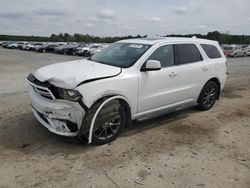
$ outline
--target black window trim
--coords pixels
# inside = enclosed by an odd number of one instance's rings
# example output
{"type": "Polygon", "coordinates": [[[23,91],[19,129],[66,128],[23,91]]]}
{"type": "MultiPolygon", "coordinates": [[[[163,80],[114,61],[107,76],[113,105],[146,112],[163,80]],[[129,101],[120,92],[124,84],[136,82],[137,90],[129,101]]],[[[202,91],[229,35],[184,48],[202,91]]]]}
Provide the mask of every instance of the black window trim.
{"type": "Polygon", "coordinates": [[[206,55],[209,59],[221,59],[223,57],[220,51],[217,46],[212,44],[200,43],[200,45],[202,49],[206,55]],[[206,45],[215,47],[217,50],[220,56],[221,57],[211,58],[210,58],[205,50],[202,45],[206,45]]]}
{"type": "Polygon", "coordinates": [[[188,42],[184,42],[186,43],[177,43],[172,45],[174,45],[175,61],[175,65],[178,66],[183,66],[191,64],[204,62],[204,58],[201,52],[196,43],[188,42]],[[175,46],[179,45],[183,45],[184,44],[191,44],[195,46],[200,54],[201,58],[201,60],[199,61],[191,62],[183,64],[178,64],[178,58],[177,47],[175,46]]]}
{"type": "Polygon", "coordinates": [[[172,68],[170,67],[178,66],[177,63],[176,59],[176,55],[175,44],[163,44],[158,47],[153,51],[152,52],[142,65],[141,68],[145,67],[146,63],[154,52],[160,48],[164,46],[171,46],[169,45],[173,46],[174,59],[174,63],[175,64],[164,67],[161,67],[161,69],[172,68]]]}

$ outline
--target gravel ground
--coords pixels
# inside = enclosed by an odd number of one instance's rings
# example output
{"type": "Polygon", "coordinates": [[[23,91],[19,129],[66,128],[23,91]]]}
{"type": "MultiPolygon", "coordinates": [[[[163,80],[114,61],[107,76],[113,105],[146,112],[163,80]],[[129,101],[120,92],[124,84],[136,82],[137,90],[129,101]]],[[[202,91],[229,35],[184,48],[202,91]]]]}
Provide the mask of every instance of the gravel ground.
{"type": "Polygon", "coordinates": [[[54,135],[50,133],[36,121],[31,112],[25,77],[31,72],[42,66],[53,63],[80,58],[78,57],[49,54],[44,54],[4,49],[0,48],[0,156],[0,187],[58,187],[62,188],[75,187],[105,187],[109,188],[116,187],[193,187],[250,188],[250,58],[229,59],[228,65],[230,74],[224,91],[220,100],[211,111],[203,112],[199,111],[194,108],[170,114],[147,121],[133,123],[133,128],[125,131],[115,142],[102,146],[78,145],[71,140],[54,135]]]}

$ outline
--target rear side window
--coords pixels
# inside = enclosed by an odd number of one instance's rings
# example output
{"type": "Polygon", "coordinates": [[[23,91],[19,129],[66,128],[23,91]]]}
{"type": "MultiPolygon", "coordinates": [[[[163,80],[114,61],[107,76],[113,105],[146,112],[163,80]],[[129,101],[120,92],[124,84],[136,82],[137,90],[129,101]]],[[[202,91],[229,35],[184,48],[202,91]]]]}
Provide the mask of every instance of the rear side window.
{"type": "Polygon", "coordinates": [[[167,67],[174,65],[174,49],[173,45],[165,45],[167,46],[162,46],[155,50],[151,56],[150,56],[148,60],[156,60],[161,62],[161,64],[162,68],[167,67]]]}
{"type": "Polygon", "coordinates": [[[205,44],[201,44],[202,47],[206,53],[209,58],[213,59],[217,58],[221,58],[222,57],[219,51],[216,46],[205,44]]]}
{"type": "Polygon", "coordinates": [[[178,44],[177,43],[176,48],[177,64],[185,64],[189,63],[198,62],[203,60],[201,55],[198,49],[195,44],[178,44]]]}

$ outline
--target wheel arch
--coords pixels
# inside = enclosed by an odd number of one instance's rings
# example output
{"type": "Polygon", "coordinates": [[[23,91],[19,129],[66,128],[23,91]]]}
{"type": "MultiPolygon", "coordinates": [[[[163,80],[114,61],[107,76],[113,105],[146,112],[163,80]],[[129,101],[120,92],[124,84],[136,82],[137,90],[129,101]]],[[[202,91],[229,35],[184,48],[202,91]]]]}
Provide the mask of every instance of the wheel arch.
{"type": "Polygon", "coordinates": [[[219,89],[218,90],[217,100],[219,100],[221,92],[221,85],[220,80],[216,77],[214,77],[210,79],[205,83],[204,87],[208,82],[212,81],[216,83],[219,89]]]}
{"type": "Polygon", "coordinates": [[[113,100],[119,100],[120,104],[125,108],[126,114],[126,127],[130,127],[131,126],[131,122],[132,116],[131,109],[129,101],[125,96],[118,94],[107,94],[99,97],[91,103],[90,108],[96,104],[101,104],[105,101],[112,97],[117,97],[113,100]]]}
{"type": "Polygon", "coordinates": [[[106,96],[99,99],[94,103],[91,107],[97,104],[98,108],[97,109],[94,113],[94,115],[91,121],[90,129],[89,130],[88,141],[89,145],[92,141],[93,128],[94,126],[95,120],[98,114],[103,107],[111,101],[114,100],[119,100],[120,104],[123,105],[126,112],[126,121],[125,125],[126,127],[130,126],[131,120],[131,114],[129,105],[126,98],[124,96],[118,95],[109,95],[111,96],[106,96]]]}

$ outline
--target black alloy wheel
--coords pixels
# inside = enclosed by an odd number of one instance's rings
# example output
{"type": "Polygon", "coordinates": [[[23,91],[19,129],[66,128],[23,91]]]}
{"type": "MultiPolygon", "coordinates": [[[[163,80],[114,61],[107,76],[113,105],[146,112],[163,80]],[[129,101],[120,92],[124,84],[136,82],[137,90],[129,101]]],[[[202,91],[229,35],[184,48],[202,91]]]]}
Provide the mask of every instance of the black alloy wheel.
{"type": "Polygon", "coordinates": [[[215,82],[211,81],[205,85],[200,94],[198,101],[198,107],[202,110],[208,110],[212,108],[216,101],[218,97],[219,92],[219,88],[217,84],[215,82]]]}

